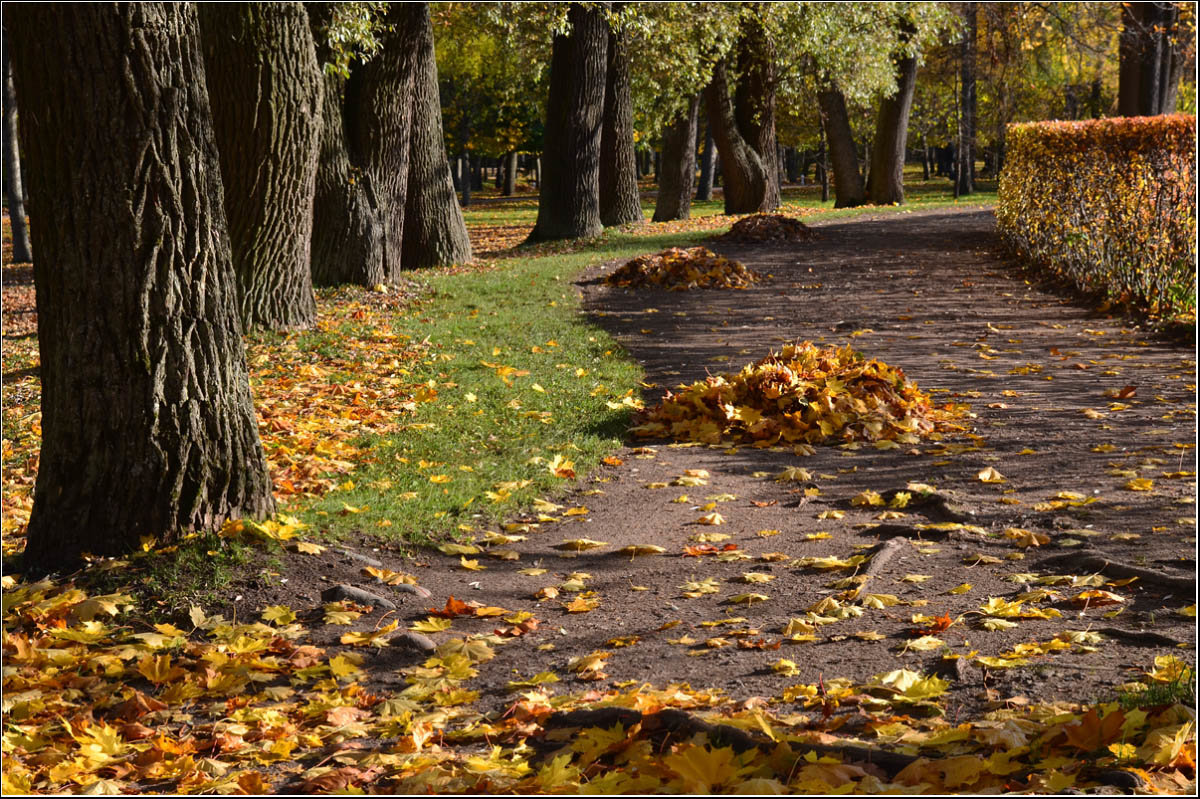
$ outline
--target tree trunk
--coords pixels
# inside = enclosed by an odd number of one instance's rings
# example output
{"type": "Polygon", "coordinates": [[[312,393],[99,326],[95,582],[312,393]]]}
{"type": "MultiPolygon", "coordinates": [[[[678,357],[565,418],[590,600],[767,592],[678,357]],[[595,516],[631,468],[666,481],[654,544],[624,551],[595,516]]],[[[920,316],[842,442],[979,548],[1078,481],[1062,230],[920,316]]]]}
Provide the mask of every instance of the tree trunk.
{"type": "Polygon", "coordinates": [[[819,92],[818,97],[834,176],[835,208],[854,207],[864,204],[865,199],[863,184],[857,154],[844,97],[841,91],[832,87],[828,87],[819,92]]]}
{"type": "Polygon", "coordinates": [[[428,3],[403,3],[402,10],[415,32],[415,68],[408,179],[401,261],[406,270],[470,262],[473,256],[463,216],[455,191],[445,150],[432,27],[428,3]]]}
{"type": "MultiPolygon", "coordinates": [[[[311,267],[313,283],[318,286],[349,284],[372,286],[385,282],[383,255],[383,224],[369,195],[361,169],[350,161],[343,112],[344,79],[337,75],[325,74],[322,104],[322,129],[314,198],[311,267]]],[[[322,65],[332,60],[327,30],[333,15],[333,3],[314,3],[306,5],[315,42],[318,63],[322,65]]]]}
{"type": "Polygon", "coordinates": [[[695,177],[695,164],[697,120],[700,99],[698,95],[691,99],[687,109],[668,125],[663,136],[663,174],[660,181],[653,220],[657,222],[688,219],[695,177]]]}
{"type": "Polygon", "coordinates": [[[191,530],[212,530],[229,518],[269,514],[273,502],[248,383],[220,179],[195,11],[191,4],[130,3],[126,4],[30,4],[6,8],[17,87],[24,109],[20,122],[39,255],[34,267],[42,384],[42,447],[22,572],[65,571],[84,553],[115,556],[139,548],[142,537],[168,543],[191,530]]]}
{"type": "Polygon", "coordinates": [[[469,207],[471,203],[471,197],[472,181],[470,175],[470,155],[464,152],[457,160],[457,171],[460,177],[459,180],[461,195],[461,207],[469,207]]]}
{"type": "Polygon", "coordinates": [[[16,95],[13,82],[9,53],[6,42],[3,57],[4,82],[3,137],[3,165],[5,176],[5,188],[10,218],[13,246],[13,263],[32,263],[32,249],[27,225],[18,145],[16,95]]]}
{"type": "MultiPolygon", "coordinates": [[[[607,63],[599,169],[599,201],[601,222],[606,227],[627,224],[642,224],[644,220],[637,180],[628,38],[627,33],[609,30],[608,38],[607,63]]],[[[616,3],[612,6],[615,13],[624,4],[616,3]]]]}
{"type": "Polygon", "coordinates": [[[1176,3],[1164,2],[1122,3],[1123,30],[1119,42],[1119,78],[1118,113],[1122,116],[1146,116],[1172,112],[1175,107],[1179,76],[1191,31],[1179,24],[1179,8],[1176,3]]]}
{"type": "Polygon", "coordinates": [[[824,126],[822,122],[822,131],[818,149],[818,162],[819,176],[821,188],[821,202],[828,202],[829,198],[829,171],[826,147],[826,137],[824,131],[824,126]]]}
{"type": "Polygon", "coordinates": [[[402,244],[406,202],[413,104],[415,55],[417,51],[417,36],[402,3],[391,3],[388,8],[380,38],[380,48],[368,62],[354,65],[345,88],[345,122],[351,161],[360,167],[367,195],[381,222],[383,233],[383,270],[385,282],[398,283],[402,272],[402,244]]]}
{"type": "MultiPolygon", "coordinates": [[[[894,95],[881,100],[876,120],[875,136],[871,153],[869,176],[867,191],[871,203],[878,205],[904,204],[903,172],[907,148],[907,129],[916,82],[917,58],[913,55],[895,59],[897,91],[894,95]]],[[[905,40],[916,31],[904,22],[900,36],[905,40]]]]}
{"type": "Polygon", "coordinates": [[[794,147],[788,147],[785,151],[786,176],[788,182],[794,184],[800,181],[803,175],[806,171],[806,163],[794,147]]]}
{"type": "Polygon", "coordinates": [[[311,247],[315,185],[321,133],[322,82],[307,14],[300,3],[275,3],[206,3],[198,6],[206,65],[207,88],[212,102],[213,125],[219,153],[233,262],[237,276],[240,311],[243,327],[282,330],[308,328],[316,321],[311,270],[311,247]]]}
{"type": "Polygon", "coordinates": [[[696,201],[711,201],[713,189],[714,169],[714,156],[715,144],[711,125],[705,120],[705,140],[700,159],[700,174],[696,197],[696,201]]]}
{"type": "Polygon", "coordinates": [[[977,10],[976,4],[965,4],[964,11],[966,24],[961,49],[961,97],[958,184],[958,195],[971,195],[974,190],[974,177],[976,122],[977,113],[975,63],[976,58],[977,10]]]}
{"type": "Polygon", "coordinates": [[[715,67],[712,81],[705,91],[706,105],[714,137],[721,154],[721,164],[724,181],[724,213],[729,214],[741,214],[770,211],[775,207],[770,205],[769,177],[763,161],[738,128],[733,106],[730,100],[725,65],[719,62],[715,67]]]}
{"type": "Polygon", "coordinates": [[[508,153],[505,157],[505,179],[502,191],[504,196],[513,196],[516,192],[516,181],[518,169],[518,154],[515,150],[508,153]]]}
{"type": "Polygon", "coordinates": [[[766,212],[776,209],[780,203],[780,172],[775,121],[777,81],[774,46],[758,16],[750,15],[743,20],[737,52],[737,64],[740,77],[734,91],[734,104],[737,127],[744,139],[760,158],[765,176],[765,194],[755,210],[766,212]]]}
{"type": "Polygon", "coordinates": [[[568,12],[571,34],[555,36],[552,50],[537,220],[529,241],[593,237],[602,232],[599,204],[599,169],[608,44],[607,2],[589,6],[573,3],[568,12]]]}

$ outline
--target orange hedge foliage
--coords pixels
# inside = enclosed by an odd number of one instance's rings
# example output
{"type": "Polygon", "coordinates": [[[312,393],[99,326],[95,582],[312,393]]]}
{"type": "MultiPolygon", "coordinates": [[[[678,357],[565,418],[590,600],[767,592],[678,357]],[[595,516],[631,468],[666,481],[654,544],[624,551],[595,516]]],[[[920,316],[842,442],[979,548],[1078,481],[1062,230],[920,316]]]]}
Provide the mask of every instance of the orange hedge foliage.
{"type": "Polygon", "coordinates": [[[997,220],[1002,236],[1018,254],[1070,280],[1083,289],[1102,291],[1115,300],[1131,303],[1155,314],[1178,314],[1195,310],[1196,211],[1195,116],[1174,115],[1082,121],[1016,124],[1009,127],[1007,160],[1000,178],[997,220]]]}

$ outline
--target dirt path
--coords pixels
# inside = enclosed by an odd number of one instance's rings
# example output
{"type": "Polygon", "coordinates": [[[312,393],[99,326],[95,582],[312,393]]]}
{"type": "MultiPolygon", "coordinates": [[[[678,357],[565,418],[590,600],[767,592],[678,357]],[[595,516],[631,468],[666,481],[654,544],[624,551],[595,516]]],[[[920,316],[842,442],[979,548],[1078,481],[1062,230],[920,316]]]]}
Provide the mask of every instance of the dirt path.
{"type": "MultiPolygon", "coordinates": [[[[432,555],[417,575],[434,598],[400,605],[402,625],[421,618],[449,595],[537,615],[541,627],[502,647],[471,684],[485,709],[504,706],[507,682],[551,670],[559,676],[558,693],[646,682],[723,690],[735,698],[780,697],[787,686],[842,677],[860,681],[901,667],[952,676],[948,718],[979,712],[988,701],[1021,697],[1036,701],[1105,699],[1160,654],[1174,653],[1194,663],[1194,620],[1179,613],[1194,601],[1195,352],[1158,341],[1028,285],[1000,255],[990,211],[964,208],[819,223],[820,239],[797,246],[711,246],[773,277],[747,291],[634,291],[603,286],[594,269],[580,284],[586,308],[647,368],[648,404],[665,388],[749,363],[792,338],[844,344],[899,367],[940,400],[967,402],[976,416],[969,436],[894,450],[823,448],[805,458],[786,450],[671,445],[660,441],[626,449],[563,506],[588,509],[552,522],[514,519],[528,539],[507,546],[520,560],[481,559],[487,571],[462,571],[456,557],[432,555]],[[817,626],[810,641],[783,641],[785,624],[847,587],[836,582],[858,573],[873,575],[862,593],[894,596],[902,603],[878,608],[850,601],[842,619],[817,626]],[[881,508],[855,507],[850,500],[865,490],[903,489],[911,480],[935,485],[954,505],[880,520],[881,508]],[[1030,641],[1045,644],[1066,630],[1102,632],[1104,640],[1031,655],[1023,667],[982,666],[972,656],[999,657],[1030,641]],[[1023,605],[1060,618],[1015,618],[1008,629],[984,630],[980,608],[993,596],[1007,600],[1041,589],[1052,590],[1023,605]],[[931,651],[906,650],[915,614],[957,618],[931,651]],[[1103,568],[1103,557],[1115,561],[1106,579],[1141,576],[1129,585],[1037,585],[1035,575],[1088,576],[1103,568]],[[738,549],[724,558],[683,556],[698,535],[716,533],[738,549]],[[580,681],[567,669],[570,658],[608,652],[601,680],[580,681]],[[878,554],[857,568],[817,570],[795,559],[878,554]],[[1123,604],[1082,609],[1070,599],[1094,586],[1124,597],[1123,604]],[[1050,539],[1042,547],[1022,548],[1002,531],[1017,527],[1050,539]],[[807,483],[776,483],[771,476],[792,465],[812,472],[807,483]],[[617,550],[642,543],[662,546],[666,554],[630,558],[617,550]],[[557,548],[566,539],[605,541],[604,547],[576,553],[557,548]],[[719,527],[695,524],[711,501],[726,522],[719,527]],[[568,612],[563,604],[581,595],[599,601],[590,612],[568,612]],[[707,580],[715,591],[687,599],[681,585],[707,580]],[[955,518],[982,530],[916,529],[955,518]],[[709,475],[702,485],[669,485],[689,472],[709,475]],[[1006,482],[985,484],[976,475],[990,465],[1006,482]],[[1150,492],[1123,489],[1135,477],[1154,480],[1150,492]],[[770,597],[747,605],[728,601],[747,592],[770,597]],[[559,597],[538,602],[535,591],[559,587],[559,597]],[[942,657],[947,651],[965,657],[957,664],[942,657]]],[[[381,691],[404,687],[396,669],[417,664],[417,654],[390,648],[373,655],[381,691]]],[[[459,622],[434,640],[507,625],[483,619],[459,622]]],[[[347,559],[326,573],[330,580],[361,565],[347,559]]]]}

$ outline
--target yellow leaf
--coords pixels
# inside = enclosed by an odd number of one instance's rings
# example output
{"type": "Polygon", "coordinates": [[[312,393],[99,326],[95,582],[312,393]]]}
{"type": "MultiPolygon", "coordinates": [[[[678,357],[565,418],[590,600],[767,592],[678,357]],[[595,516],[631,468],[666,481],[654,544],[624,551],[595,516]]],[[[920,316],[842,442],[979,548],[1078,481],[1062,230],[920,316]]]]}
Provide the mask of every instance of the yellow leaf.
{"type": "Polygon", "coordinates": [[[627,555],[634,557],[642,555],[661,554],[665,552],[665,548],[655,545],[642,544],[640,545],[629,545],[618,550],[618,554],[627,555]]]}
{"type": "Polygon", "coordinates": [[[441,474],[435,474],[429,476],[429,482],[437,484],[442,484],[450,482],[452,479],[449,475],[441,474]]]}
{"type": "Polygon", "coordinates": [[[714,512],[703,515],[694,523],[704,525],[719,525],[724,524],[725,520],[719,513],[714,512]]]}
{"type": "Polygon", "coordinates": [[[299,541],[293,544],[293,550],[303,554],[316,555],[321,555],[325,550],[325,548],[314,543],[299,541]]]}
{"type": "Polygon", "coordinates": [[[881,506],[885,504],[884,500],[877,492],[869,490],[865,490],[851,499],[851,506],[881,506]]]}
{"type": "Polygon", "coordinates": [[[1136,478],[1130,480],[1123,485],[1124,489],[1131,491],[1145,492],[1152,491],[1154,486],[1154,480],[1146,478],[1136,478]]]}
{"type": "Polygon", "coordinates": [[[756,602],[761,602],[769,600],[769,596],[757,593],[744,593],[729,597],[728,602],[736,604],[752,604],[756,602]]]}
{"type": "Polygon", "coordinates": [[[464,556],[460,557],[460,566],[466,570],[477,571],[485,570],[487,568],[481,565],[477,559],[468,559],[464,556]]]}
{"type": "Polygon", "coordinates": [[[582,551],[604,547],[608,545],[607,542],[598,541],[581,537],[580,539],[572,539],[564,540],[561,544],[555,545],[555,548],[572,551],[582,551]]]}
{"type": "Polygon", "coordinates": [[[989,466],[980,471],[977,476],[980,481],[986,483],[1002,483],[1007,480],[1000,472],[993,467],[989,466]]]}
{"type": "Polygon", "coordinates": [[[340,639],[341,644],[356,646],[369,645],[379,647],[387,646],[388,642],[384,636],[398,628],[399,621],[394,621],[374,631],[350,632],[343,634],[340,639]]]}
{"type": "Polygon", "coordinates": [[[432,633],[444,631],[452,626],[452,620],[448,618],[443,618],[430,616],[425,619],[413,622],[409,627],[410,630],[425,633],[432,633]]]}

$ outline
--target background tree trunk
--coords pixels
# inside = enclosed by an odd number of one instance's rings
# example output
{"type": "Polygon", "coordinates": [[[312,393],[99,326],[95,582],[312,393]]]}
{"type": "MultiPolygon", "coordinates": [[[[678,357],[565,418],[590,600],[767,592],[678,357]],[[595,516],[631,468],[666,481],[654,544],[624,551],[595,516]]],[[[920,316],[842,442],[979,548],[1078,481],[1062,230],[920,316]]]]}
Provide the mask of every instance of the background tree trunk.
{"type": "Polygon", "coordinates": [[[974,178],[976,119],[977,113],[975,65],[976,55],[977,21],[977,6],[972,3],[965,5],[963,11],[966,22],[963,41],[961,45],[961,97],[958,184],[957,195],[968,195],[974,192],[974,178]]]}
{"type": "MultiPolygon", "coordinates": [[[[897,90],[895,95],[881,99],[876,119],[875,137],[871,151],[869,177],[867,191],[871,203],[879,205],[904,204],[903,172],[906,155],[908,123],[916,84],[917,66],[916,55],[902,57],[895,60],[897,90]]],[[[916,31],[907,23],[903,23],[901,36],[904,41],[916,31]]]]}
{"type": "Polygon", "coordinates": [[[432,27],[428,3],[403,3],[401,9],[415,33],[415,68],[408,179],[401,262],[404,268],[411,269],[471,262],[472,253],[465,223],[456,195],[445,150],[432,27]]]}
{"type": "Polygon", "coordinates": [[[865,200],[863,185],[857,154],[844,97],[841,91],[832,87],[828,87],[819,92],[818,97],[834,176],[835,208],[862,206],[865,200]]]}
{"type": "Polygon", "coordinates": [[[660,181],[653,220],[657,222],[688,219],[695,177],[695,166],[697,119],[700,99],[698,95],[691,99],[687,109],[674,119],[663,133],[663,174],[660,181]]]}
{"type": "Polygon", "coordinates": [[[39,256],[34,268],[42,383],[42,447],[22,572],[69,569],[83,552],[114,556],[137,548],[142,536],[169,543],[188,530],[212,530],[231,517],[267,515],[274,507],[249,389],[219,173],[194,6],[187,4],[131,3],[127,4],[30,4],[6,8],[18,91],[25,109],[20,120],[39,256]]]}
{"type": "Polygon", "coordinates": [[[746,141],[738,127],[728,89],[725,64],[719,62],[714,69],[713,78],[705,93],[707,110],[715,141],[720,150],[724,192],[724,212],[729,215],[771,211],[776,206],[769,206],[769,176],[762,160],[752,146],[746,141]]]}
{"type": "Polygon", "coordinates": [[[513,196],[516,192],[516,181],[518,169],[518,154],[515,150],[508,153],[505,157],[505,179],[502,194],[505,196],[513,196]]]}
{"type": "Polygon", "coordinates": [[[400,281],[402,270],[402,245],[407,189],[414,88],[413,84],[417,36],[402,3],[391,3],[385,18],[386,27],[380,35],[381,47],[366,64],[354,64],[345,88],[345,121],[351,161],[360,167],[367,196],[381,223],[383,232],[383,271],[386,282],[393,283],[400,281]]]}
{"type": "Polygon", "coordinates": [[[734,93],[734,103],[737,126],[743,137],[761,159],[766,179],[765,194],[757,210],[770,212],[780,205],[780,167],[776,134],[776,91],[777,81],[774,45],[757,16],[751,15],[744,20],[737,52],[738,70],[740,74],[734,93]]]}
{"type": "Polygon", "coordinates": [[[715,147],[711,124],[706,119],[705,126],[705,137],[703,149],[700,158],[700,174],[696,197],[696,201],[711,201],[713,191],[715,147]]]}
{"type": "MultiPolygon", "coordinates": [[[[630,59],[627,33],[610,30],[608,35],[606,80],[599,168],[599,202],[601,223],[606,227],[633,223],[640,224],[645,222],[638,189],[633,120],[633,109],[630,78],[630,59]]],[[[625,4],[616,2],[613,6],[614,13],[625,4]]]]}
{"type": "MultiPolygon", "coordinates": [[[[383,224],[369,196],[361,169],[350,161],[343,115],[344,78],[333,74],[325,74],[322,104],[322,130],[313,208],[314,218],[311,257],[311,268],[314,285],[330,286],[348,283],[371,286],[385,282],[383,259],[383,224]]],[[[318,64],[322,65],[332,60],[326,29],[332,19],[333,3],[313,3],[306,5],[315,42],[318,64]]]]}
{"type": "Polygon", "coordinates": [[[16,97],[7,42],[4,46],[3,62],[4,78],[3,163],[5,188],[10,218],[13,244],[13,263],[32,263],[32,249],[27,225],[24,198],[24,189],[21,176],[16,117],[17,117],[16,97]]]}
{"type": "Polygon", "coordinates": [[[299,2],[277,3],[215,3],[198,5],[206,64],[207,86],[212,102],[213,125],[218,146],[234,268],[237,275],[240,311],[244,327],[283,330],[309,327],[316,321],[310,260],[314,194],[321,133],[322,82],[307,14],[299,2]]]}
{"type": "Polygon", "coordinates": [[[1179,24],[1179,5],[1172,2],[1122,3],[1123,30],[1119,42],[1119,76],[1118,113],[1122,116],[1148,116],[1173,112],[1176,106],[1178,82],[1185,52],[1192,33],[1179,24]]]}
{"type": "Polygon", "coordinates": [[[597,236],[602,230],[599,208],[599,168],[608,43],[607,2],[591,6],[571,4],[568,15],[572,30],[569,36],[556,36],[553,43],[543,151],[542,156],[537,220],[529,241],[597,236]]]}

